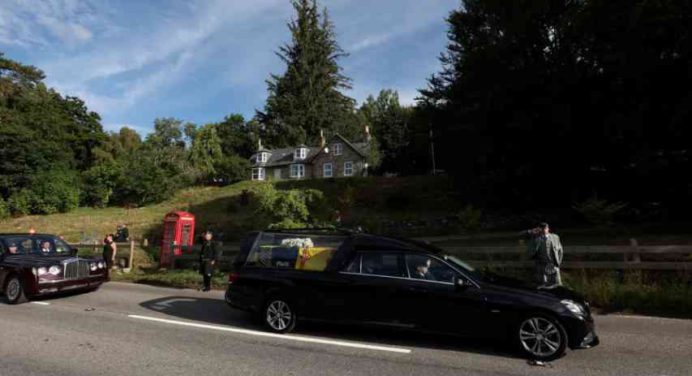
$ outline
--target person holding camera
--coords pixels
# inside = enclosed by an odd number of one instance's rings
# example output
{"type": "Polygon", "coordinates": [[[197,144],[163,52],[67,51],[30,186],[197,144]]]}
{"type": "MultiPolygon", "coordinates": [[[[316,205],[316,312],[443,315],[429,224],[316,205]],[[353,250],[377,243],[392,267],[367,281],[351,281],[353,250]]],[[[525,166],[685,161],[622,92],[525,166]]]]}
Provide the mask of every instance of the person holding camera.
{"type": "Polygon", "coordinates": [[[546,223],[542,223],[537,227],[526,232],[531,238],[528,244],[528,252],[530,257],[534,262],[534,270],[536,282],[542,286],[557,286],[562,285],[560,273],[560,267],[563,257],[563,248],[558,235],[550,232],[550,226],[546,223]]]}

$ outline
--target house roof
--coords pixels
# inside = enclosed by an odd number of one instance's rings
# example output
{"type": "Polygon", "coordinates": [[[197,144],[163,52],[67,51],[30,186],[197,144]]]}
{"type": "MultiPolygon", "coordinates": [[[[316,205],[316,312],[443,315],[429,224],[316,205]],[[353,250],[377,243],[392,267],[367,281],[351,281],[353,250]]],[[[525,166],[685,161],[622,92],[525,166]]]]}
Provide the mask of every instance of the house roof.
{"type": "MultiPolygon", "coordinates": [[[[270,157],[266,163],[255,163],[255,166],[261,166],[268,167],[289,165],[295,163],[294,158],[294,151],[298,148],[304,147],[308,149],[306,157],[303,161],[305,163],[310,163],[324,148],[317,146],[307,146],[303,144],[297,146],[270,150],[263,149],[262,151],[270,153],[270,157]]],[[[369,146],[369,142],[357,142],[353,143],[337,133],[329,139],[331,144],[336,138],[358,153],[361,157],[366,158],[369,146]]]]}

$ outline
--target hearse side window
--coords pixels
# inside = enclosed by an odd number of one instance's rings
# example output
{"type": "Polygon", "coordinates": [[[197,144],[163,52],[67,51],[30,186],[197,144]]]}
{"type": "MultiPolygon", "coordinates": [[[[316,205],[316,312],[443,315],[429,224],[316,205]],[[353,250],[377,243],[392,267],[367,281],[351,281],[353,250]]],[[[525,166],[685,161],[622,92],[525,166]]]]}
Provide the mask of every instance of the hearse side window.
{"type": "Polygon", "coordinates": [[[315,271],[324,271],[336,251],[345,240],[345,236],[294,234],[279,232],[274,233],[269,232],[261,234],[250,251],[245,261],[245,266],[252,267],[279,269],[291,269],[315,271]]]}
{"type": "Polygon", "coordinates": [[[415,279],[434,281],[440,282],[453,283],[456,272],[447,265],[433,257],[427,255],[413,254],[407,254],[405,257],[410,278],[415,279]]]}
{"type": "Polygon", "coordinates": [[[8,248],[10,244],[15,244],[17,247],[17,254],[27,254],[33,252],[32,247],[33,249],[33,242],[31,238],[25,237],[13,236],[4,238],[4,242],[8,248]]]}
{"type": "Polygon", "coordinates": [[[361,263],[361,255],[357,254],[349,264],[343,271],[349,273],[360,273],[361,263]]]}
{"type": "Polygon", "coordinates": [[[400,253],[378,252],[365,252],[361,254],[361,273],[365,274],[386,276],[399,277],[408,277],[407,272],[403,262],[403,258],[400,253]]]}

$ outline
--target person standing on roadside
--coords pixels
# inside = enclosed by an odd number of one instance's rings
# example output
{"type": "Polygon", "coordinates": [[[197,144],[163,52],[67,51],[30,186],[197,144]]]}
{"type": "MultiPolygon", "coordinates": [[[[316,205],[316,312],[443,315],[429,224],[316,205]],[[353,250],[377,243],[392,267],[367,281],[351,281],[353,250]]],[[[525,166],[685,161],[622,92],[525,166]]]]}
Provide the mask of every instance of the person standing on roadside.
{"type": "Polygon", "coordinates": [[[103,253],[103,257],[105,262],[108,270],[112,269],[113,267],[117,252],[117,246],[113,239],[113,234],[109,234],[104,238],[103,253]]]}
{"type": "Polygon", "coordinates": [[[546,286],[557,286],[562,285],[560,273],[560,267],[563,257],[563,248],[561,244],[559,236],[550,232],[550,226],[546,223],[542,223],[535,229],[528,232],[533,236],[528,246],[528,251],[529,255],[534,262],[534,270],[536,281],[539,285],[546,286]]]}
{"type": "Polygon", "coordinates": [[[214,269],[219,257],[219,253],[217,244],[213,239],[213,235],[211,231],[208,230],[203,233],[203,241],[199,259],[200,263],[200,273],[203,277],[203,286],[199,289],[206,292],[211,290],[211,281],[214,269]]]}

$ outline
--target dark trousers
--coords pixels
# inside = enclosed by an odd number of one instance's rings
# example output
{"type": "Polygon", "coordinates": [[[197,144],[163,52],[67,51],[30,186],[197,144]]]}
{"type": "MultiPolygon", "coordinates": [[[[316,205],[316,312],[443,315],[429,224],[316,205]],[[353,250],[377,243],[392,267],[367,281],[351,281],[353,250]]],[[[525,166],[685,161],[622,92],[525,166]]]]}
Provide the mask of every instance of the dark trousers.
{"type": "Polygon", "coordinates": [[[211,287],[211,275],[203,274],[203,280],[204,288],[206,289],[210,289],[211,287]]]}

